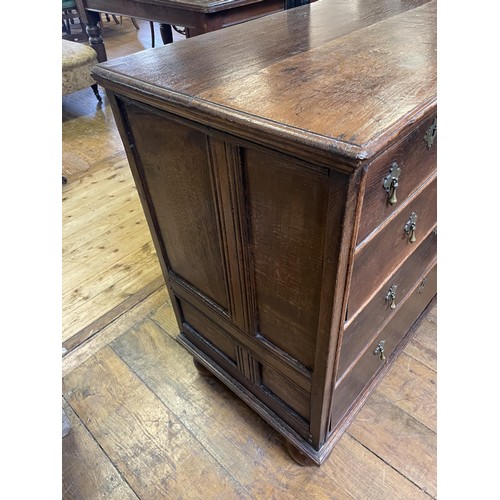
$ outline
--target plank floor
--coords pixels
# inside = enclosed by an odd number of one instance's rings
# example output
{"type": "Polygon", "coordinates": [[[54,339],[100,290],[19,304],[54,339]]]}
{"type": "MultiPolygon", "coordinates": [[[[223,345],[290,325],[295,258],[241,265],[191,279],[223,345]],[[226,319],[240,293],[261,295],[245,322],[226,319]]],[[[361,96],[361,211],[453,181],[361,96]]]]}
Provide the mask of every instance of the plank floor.
{"type": "MultiPolygon", "coordinates": [[[[174,339],[178,331],[147,225],[107,99],[99,106],[90,88],[62,98],[62,166],[68,182],[62,189],[63,270],[62,405],[72,425],[71,433],[62,439],[62,498],[67,499],[210,499],[306,499],[421,499],[437,497],[436,463],[436,306],[426,315],[408,346],[321,467],[302,468],[289,459],[283,438],[218,381],[198,375],[190,356],[174,339]]],[[[138,32],[127,17],[121,26],[105,22],[104,34],[109,59],[151,47],[149,24],[140,21],[138,32]]],[[[156,41],[161,40],[157,26],[156,41]]]]}

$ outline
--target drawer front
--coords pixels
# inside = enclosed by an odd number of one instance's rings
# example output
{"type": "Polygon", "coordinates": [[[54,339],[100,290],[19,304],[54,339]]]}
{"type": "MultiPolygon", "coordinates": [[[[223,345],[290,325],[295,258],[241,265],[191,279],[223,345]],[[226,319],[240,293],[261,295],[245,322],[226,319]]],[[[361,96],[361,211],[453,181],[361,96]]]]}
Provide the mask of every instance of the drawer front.
{"type": "Polygon", "coordinates": [[[331,413],[330,430],[333,430],[352,405],[362,394],[378,371],[387,363],[392,363],[391,355],[400,343],[419,316],[435,295],[437,287],[437,267],[435,266],[419,284],[386,326],[367,346],[356,364],[343,377],[338,379],[333,396],[333,404],[331,413]],[[381,341],[383,341],[385,361],[375,351],[381,341]]]}
{"type": "Polygon", "coordinates": [[[430,147],[425,139],[430,136],[435,119],[434,115],[424,121],[400,142],[383,154],[370,165],[367,175],[365,192],[362,206],[360,227],[358,232],[357,245],[361,242],[402,204],[436,169],[437,163],[437,140],[435,139],[430,147]],[[397,185],[394,197],[392,186],[397,185]]]}
{"type": "Polygon", "coordinates": [[[364,348],[373,336],[376,331],[396,313],[415,285],[435,262],[437,250],[437,234],[432,231],[425,240],[409,257],[404,263],[379,289],[366,307],[351,321],[347,325],[343,337],[338,372],[340,377],[349,367],[357,356],[364,348]],[[395,295],[389,296],[390,291],[395,295]]]}
{"type": "Polygon", "coordinates": [[[355,252],[348,303],[349,307],[348,314],[352,316],[357,312],[393,270],[397,266],[418,247],[423,239],[435,227],[437,216],[436,196],[437,188],[437,180],[434,176],[432,181],[419,191],[409,204],[402,209],[394,218],[365,245],[355,252]],[[410,242],[410,235],[405,232],[405,228],[410,221],[412,214],[416,214],[415,236],[416,242],[410,242]]]}

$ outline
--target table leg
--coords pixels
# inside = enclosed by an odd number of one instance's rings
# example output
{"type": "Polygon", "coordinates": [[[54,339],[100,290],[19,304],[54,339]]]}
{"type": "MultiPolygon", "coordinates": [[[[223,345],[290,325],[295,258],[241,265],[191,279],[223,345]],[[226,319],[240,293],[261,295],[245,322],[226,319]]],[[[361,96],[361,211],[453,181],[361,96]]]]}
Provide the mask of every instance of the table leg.
{"type": "Polygon", "coordinates": [[[90,11],[86,11],[87,17],[87,26],[86,28],[89,39],[89,43],[91,47],[95,50],[97,54],[97,58],[98,62],[103,62],[107,60],[107,57],[103,39],[101,35],[101,30],[99,26],[100,17],[98,12],[90,11]]]}
{"type": "Polygon", "coordinates": [[[168,24],[160,23],[160,32],[162,40],[164,44],[168,44],[173,42],[172,27],[168,24]]]}

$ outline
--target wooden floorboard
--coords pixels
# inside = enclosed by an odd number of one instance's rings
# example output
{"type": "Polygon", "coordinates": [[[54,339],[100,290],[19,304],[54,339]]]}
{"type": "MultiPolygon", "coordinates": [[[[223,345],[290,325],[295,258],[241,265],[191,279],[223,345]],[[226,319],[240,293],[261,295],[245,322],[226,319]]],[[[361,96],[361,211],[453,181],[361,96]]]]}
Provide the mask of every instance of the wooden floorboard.
{"type": "Polygon", "coordinates": [[[305,489],[311,498],[327,498],[335,486],[335,498],[364,497],[383,498],[390,494],[392,498],[424,498],[418,488],[392,469],[384,466],[376,456],[362,449],[356,441],[346,437],[342,445],[320,469],[299,468],[290,460],[283,442],[265,422],[219,382],[201,378],[192,363],[191,356],[156,324],[146,320],[118,338],[110,345],[113,349],[166,406],[170,408],[201,443],[245,488],[255,498],[271,498],[275,495],[297,498],[305,489]],[[362,457],[368,463],[362,468],[353,468],[342,463],[347,454],[351,464],[362,457]],[[386,471],[380,474],[380,467],[386,471]]]}
{"type": "MultiPolygon", "coordinates": [[[[168,498],[267,499],[426,499],[437,496],[436,463],[436,307],[432,308],[417,329],[414,337],[321,467],[302,468],[289,458],[283,438],[221,383],[214,379],[201,377],[193,366],[191,357],[175,340],[178,328],[119,135],[107,100],[98,105],[90,88],[62,98],[62,165],[69,182],[62,189],[63,349],[63,406],[73,426],[69,435],[63,438],[62,498],[67,499],[119,498],[159,499],[168,498]]],[[[138,32],[126,17],[123,26],[105,23],[105,39],[109,59],[151,47],[149,24],[141,20],[138,32]]],[[[156,41],[161,39],[156,25],[156,41]]]]}
{"type": "Polygon", "coordinates": [[[63,477],[62,492],[62,497],[75,500],[87,500],[97,498],[103,498],[115,500],[137,500],[138,498],[104,452],[86,427],[64,399],[63,408],[71,424],[71,432],[63,439],[62,448],[63,477]]]}
{"type": "Polygon", "coordinates": [[[106,346],[62,380],[66,399],[85,424],[97,442],[136,494],[142,499],[179,498],[250,498],[245,490],[215,458],[208,453],[202,445],[182,423],[134,373],[112,349],[106,346]]]}
{"type": "MultiPolygon", "coordinates": [[[[62,334],[63,347],[67,351],[78,348],[78,342],[85,342],[89,338],[84,332],[95,334],[97,325],[104,329],[122,311],[134,306],[134,299],[141,300],[143,291],[157,284],[163,277],[137,192],[109,105],[98,103],[90,89],[85,90],[63,97],[63,113],[62,168],[69,181],[63,186],[62,207],[62,311],[63,315],[62,334]]],[[[128,34],[135,37],[137,46],[137,32],[124,26],[115,36],[116,40],[128,34]]]]}
{"type": "Polygon", "coordinates": [[[375,454],[384,462],[399,472],[424,491],[435,497],[436,493],[436,433],[404,411],[388,399],[376,391],[368,400],[348,430],[349,434],[375,454]]]}
{"type": "Polygon", "coordinates": [[[131,295],[128,299],[109,311],[92,323],[85,327],[65,342],[63,342],[63,347],[67,353],[87,341],[104,328],[126,313],[161,288],[165,286],[163,278],[160,277],[149,284],[144,288],[135,294],[131,295]]]}
{"type": "Polygon", "coordinates": [[[433,431],[436,432],[437,409],[435,394],[435,389],[437,382],[437,373],[408,354],[404,352],[396,361],[393,367],[384,379],[384,384],[380,386],[378,392],[395,405],[433,431]]]}
{"type": "Polygon", "coordinates": [[[101,326],[92,336],[75,347],[70,351],[64,354],[62,365],[62,374],[64,376],[83,363],[101,349],[128,330],[130,328],[168,300],[166,288],[162,287],[128,310],[105,326],[101,326]]]}

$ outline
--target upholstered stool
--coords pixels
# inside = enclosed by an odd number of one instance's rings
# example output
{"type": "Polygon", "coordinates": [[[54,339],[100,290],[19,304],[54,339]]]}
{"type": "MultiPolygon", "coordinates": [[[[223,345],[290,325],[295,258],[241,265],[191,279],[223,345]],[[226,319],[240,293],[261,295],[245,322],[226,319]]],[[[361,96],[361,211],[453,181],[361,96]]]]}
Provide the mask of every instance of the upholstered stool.
{"type": "Polygon", "coordinates": [[[99,93],[97,84],[91,76],[91,69],[97,62],[97,55],[94,49],[81,43],[66,40],[62,39],[62,96],[89,87],[91,87],[100,103],[102,99],[99,93]]]}

